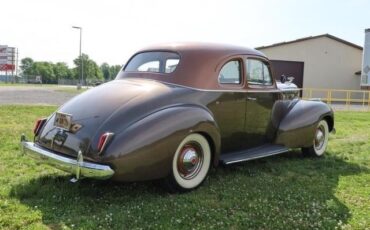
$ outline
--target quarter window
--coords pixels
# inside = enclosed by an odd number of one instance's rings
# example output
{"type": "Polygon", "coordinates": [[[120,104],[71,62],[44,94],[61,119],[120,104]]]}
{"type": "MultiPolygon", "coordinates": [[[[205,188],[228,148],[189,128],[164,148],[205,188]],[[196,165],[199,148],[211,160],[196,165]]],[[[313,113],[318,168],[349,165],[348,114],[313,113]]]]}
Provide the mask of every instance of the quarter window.
{"type": "Polygon", "coordinates": [[[223,66],[219,74],[218,78],[220,83],[225,84],[240,84],[241,82],[241,68],[240,61],[236,60],[232,60],[234,61],[230,61],[223,66]]]}
{"type": "Polygon", "coordinates": [[[246,65],[247,71],[247,77],[248,83],[252,84],[265,85],[272,85],[272,80],[271,76],[270,71],[267,64],[259,60],[253,59],[247,59],[246,65]]]}
{"type": "Polygon", "coordinates": [[[173,72],[176,68],[179,62],[179,59],[167,59],[166,62],[165,69],[165,73],[169,73],[173,72]]]}

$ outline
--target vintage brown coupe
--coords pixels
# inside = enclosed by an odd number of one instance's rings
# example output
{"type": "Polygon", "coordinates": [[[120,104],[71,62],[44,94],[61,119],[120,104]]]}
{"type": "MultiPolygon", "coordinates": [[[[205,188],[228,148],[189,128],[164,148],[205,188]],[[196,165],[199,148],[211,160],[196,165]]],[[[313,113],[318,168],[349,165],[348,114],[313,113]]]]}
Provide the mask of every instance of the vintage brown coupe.
{"type": "Polygon", "coordinates": [[[300,100],[298,89],[283,90],[278,88],[272,75],[269,60],[262,53],[252,49],[222,45],[184,43],[163,45],[147,48],[135,54],[127,63],[114,81],[101,85],[73,98],[47,118],[37,121],[34,131],[34,142],[28,142],[23,134],[21,142],[23,151],[31,156],[62,170],[75,174],[75,180],[84,177],[125,181],[137,181],[164,178],[170,188],[185,191],[199,186],[205,178],[211,166],[216,167],[219,163],[230,164],[286,152],[291,148],[302,148],[303,153],[320,157],[326,150],[329,132],[334,131],[334,122],[333,111],[324,102],[300,100]]]}

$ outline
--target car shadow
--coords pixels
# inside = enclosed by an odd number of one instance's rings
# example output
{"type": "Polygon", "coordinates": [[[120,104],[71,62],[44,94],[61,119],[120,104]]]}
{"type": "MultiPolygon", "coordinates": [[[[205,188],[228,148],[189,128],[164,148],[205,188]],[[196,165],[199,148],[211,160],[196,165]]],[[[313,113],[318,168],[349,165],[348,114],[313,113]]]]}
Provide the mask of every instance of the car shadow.
{"type": "Polygon", "coordinates": [[[330,154],[321,159],[305,158],[293,151],[281,155],[247,162],[211,170],[210,175],[201,187],[191,192],[183,194],[171,194],[157,181],[129,183],[122,183],[84,179],[74,184],[69,182],[70,177],[57,174],[42,176],[29,181],[13,186],[10,195],[31,208],[42,212],[42,222],[51,228],[62,228],[62,226],[75,226],[88,229],[102,227],[116,228],[121,229],[126,227],[130,228],[148,226],[172,226],[166,223],[178,214],[187,213],[185,221],[180,222],[182,228],[198,226],[193,223],[216,226],[221,222],[227,225],[223,227],[248,228],[277,229],[286,227],[303,229],[322,228],[334,229],[340,223],[346,224],[351,216],[350,211],[342,201],[337,198],[336,191],[340,178],[361,173],[367,170],[359,165],[347,162],[330,154]],[[197,210],[208,215],[204,218],[198,218],[197,210]],[[185,206],[175,205],[182,202],[185,206]]]}

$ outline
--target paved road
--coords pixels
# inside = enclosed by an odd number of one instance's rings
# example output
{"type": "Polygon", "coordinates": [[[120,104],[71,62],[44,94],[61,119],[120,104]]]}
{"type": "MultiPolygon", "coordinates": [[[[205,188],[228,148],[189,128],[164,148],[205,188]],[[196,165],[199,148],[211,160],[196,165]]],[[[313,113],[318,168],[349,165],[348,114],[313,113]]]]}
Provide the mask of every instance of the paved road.
{"type": "Polygon", "coordinates": [[[11,86],[1,87],[0,85],[0,105],[13,104],[39,105],[60,105],[64,103],[76,95],[72,93],[66,92],[62,92],[56,90],[59,88],[45,87],[30,87],[26,86],[22,87],[16,86],[11,86]]]}
{"type": "MultiPolygon", "coordinates": [[[[0,105],[11,104],[16,104],[39,105],[60,105],[64,103],[76,95],[77,92],[73,92],[74,87],[54,86],[56,87],[40,86],[41,87],[35,86],[0,86],[0,105]],[[68,89],[72,92],[63,92],[57,91],[63,89],[68,89]]],[[[339,110],[362,111],[370,111],[370,106],[366,105],[353,105],[347,106],[343,104],[332,104],[333,109],[337,111],[339,110]]]]}

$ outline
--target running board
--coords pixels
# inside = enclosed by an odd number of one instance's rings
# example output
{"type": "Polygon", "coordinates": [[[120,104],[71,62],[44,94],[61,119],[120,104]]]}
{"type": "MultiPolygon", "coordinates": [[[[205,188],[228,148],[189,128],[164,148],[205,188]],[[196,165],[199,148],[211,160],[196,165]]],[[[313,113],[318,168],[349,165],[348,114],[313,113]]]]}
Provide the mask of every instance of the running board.
{"type": "Polygon", "coordinates": [[[242,151],[225,154],[221,154],[220,159],[221,163],[226,164],[226,165],[240,162],[247,161],[260,158],[274,155],[282,153],[289,151],[289,149],[284,146],[280,145],[272,144],[268,144],[242,151]]]}

